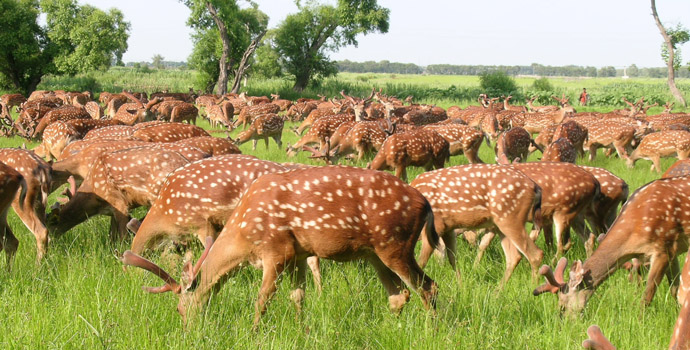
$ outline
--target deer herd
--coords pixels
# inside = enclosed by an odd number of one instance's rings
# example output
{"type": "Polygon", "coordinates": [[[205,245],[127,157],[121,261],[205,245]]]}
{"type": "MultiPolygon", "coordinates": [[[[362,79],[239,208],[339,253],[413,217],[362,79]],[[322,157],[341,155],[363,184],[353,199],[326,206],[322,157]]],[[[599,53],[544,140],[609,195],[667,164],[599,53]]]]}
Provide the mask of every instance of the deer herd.
{"type": "MultiPolygon", "coordinates": [[[[248,263],[264,271],[253,322],[258,325],[283,271],[294,277],[291,297],[299,310],[304,297],[306,267],[312,270],[317,288],[322,288],[318,259],[347,260],[364,259],[372,264],[388,295],[390,310],[399,312],[410,297],[409,287],[420,296],[425,307],[434,310],[439,286],[422,270],[435,249],[445,256],[458,276],[457,234],[480,234],[477,265],[491,240],[498,235],[507,263],[501,285],[507,283],[523,255],[536,276],[541,273],[547,282],[534,290],[534,295],[550,292],[557,295],[562,312],[578,314],[606,278],[623,266],[650,263],[644,300],[649,305],[664,275],[668,278],[672,294],[684,302],[673,338],[680,348],[690,348],[687,331],[690,268],[686,262],[682,279],[678,256],[690,247],[690,162],[690,114],[672,113],[669,103],[661,115],[646,115],[651,106],[643,99],[627,103],[630,108],[604,113],[576,113],[566,96],[554,97],[555,105],[535,106],[533,97],[523,106],[509,104],[513,96],[493,98],[480,94],[478,106],[442,108],[405,101],[374,90],[364,99],[341,93],[341,97],[291,100],[239,94],[197,96],[191,89],[188,93],[101,93],[97,102],[89,92],[35,91],[28,99],[16,93],[0,97],[0,133],[6,137],[17,135],[39,143],[36,148],[0,148],[0,249],[5,251],[9,270],[19,242],[5,219],[10,206],[35,237],[38,262],[48,254],[49,242],[95,215],[110,215],[110,238],[121,242],[134,233],[131,249],[120,256],[123,264],[144,268],[162,279],[164,286],[146,289],[152,293],[172,292],[180,296],[178,310],[185,320],[197,313],[229,276],[248,263]],[[650,160],[651,169],[661,173],[660,157],[676,157],[680,160],[660,178],[629,195],[627,183],[606,169],[574,164],[594,160],[600,147],[606,156],[618,157],[631,169],[641,159],[650,160]],[[286,148],[288,158],[306,150],[310,158],[327,162],[325,166],[273,162],[242,154],[238,146],[252,139],[254,150],[261,139],[269,150],[272,138],[280,150],[286,122],[298,125],[290,130],[301,138],[286,148]],[[206,248],[195,264],[188,258],[179,282],[159,266],[141,256],[151,251],[179,247],[198,239],[206,248]],[[553,270],[542,262],[545,249],[554,247],[556,256],[563,256],[573,244],[571,229],[581,238],[588,258],[574,262],[566,282],[564,257],[553,270]],[[478,153],[483,142],[493,147],[496,164],[484,164],[478,153]],[[227,138],[215,137],[196,125],[199,116],[208,119],[214,131],[227,132],[227,138]],[[408,184],[407,167],[422,167],[425,171],[408,184]],[[131,217],[131,210],[138,207],[151,208],[142,220],[131,217]],[[48,194],[62,189],[56,203],[48,207],[48,194]],[[459,156],[466,165],[446,167],[450,158],[459,156]],[[534,151],[541,153],[541,162],[525,162],[534,151]],[[422,239],[419,261],[414,258],[415,244],[422,239]],[[244,130],[233,140],[228,132],[241,126],[244,130]],[[366,158],[370,160],[365,169],[351,165],[366,158]],[[546,247],[535,244],[542,231],[546,247]],[[394,176],[380,170],[394,170],[394,176]]],[[[595,326],[583,346],[600,349],[612,347],[595,326]]]]}

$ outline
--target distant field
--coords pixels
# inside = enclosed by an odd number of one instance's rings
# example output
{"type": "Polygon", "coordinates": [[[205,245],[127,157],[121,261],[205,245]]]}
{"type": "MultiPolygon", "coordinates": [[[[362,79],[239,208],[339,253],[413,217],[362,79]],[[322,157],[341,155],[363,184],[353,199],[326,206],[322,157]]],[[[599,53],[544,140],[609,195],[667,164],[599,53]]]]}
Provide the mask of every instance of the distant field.
{"type": "MultiPolygon", "coordinates": [[[[4,260],[0,264],[0,349],[13,349],[335,349],[580,349],[588,326],[597,323],[619,349],[657,349],[666,347],[678,312],[677,302],[669,295],[666,280],[662,283],[652,304],[646,308],[641,303],[644,286],[628,282],[625,272],[617,272],[597,290],[580,318],[570,319],[559,316],[556,297],[549,295],[534,298],[530,292],[543,281],[532,281],[528,264],[522,262],[504,288],[499,290],[498,285],[504,269],[503,253],[497,241],[492,244],[479,267],[473,269],[476,248],[460,240],[458,264],[463,279],[459,283],[447,263],[433,258],[425,270],[440,286],[437,315],[433,316],[424,310],[418,296],[414,295],[400,316],[390,315],[385,292],[372,268],[366,263],[323,263],[324,285],[321,296],[316,292],[309,276],[303,313],[297,315],[289,298],[290,282],[282,280],[257,333],[251,330],[253,307],[261,281],[261,271],[246,268],[230,279],[212,299],[199,323],[183,330],[176,308],[177,300],[172,294],[149,295],[139,288],[143,285],[161,285],[157,278],[133,268],[125,272],[117,258],[131,243],[110,243],[107,232],[109,221],[104,217],[96,217],[51,241],[47,259],[38,267],[35,262],[35,240],[14,214],[9,214],[10,225],[21,241],[13,272],[4,271],[4,260]]],[[[376,75],[342,74],[321,84],[326,90],[310,89],[307,94],[325,93],[333,97],[340,87],[353,88],[362,95],[368,93],[372,85],[398,87],[400,92],[433,89],[447,90],[452,85],[469,89],[478,89],[478,77],[376,75]]],[[[172,71],[137,74],[112,70],[105,75],[92,80],[105,90],[153,86],[152,90],[167,88],[184,92],[193,80],[193,72],[172,71]],[[123,81],[114,79],[122,73],[123,81]]],[[[659,176],[649,171],[650,162],[641,159],[634,169],[627,169],[621,159],[604,157],[602,152],[593,164],[580,158],[579,163],[607,168],[628,182],[632,191],[659,176]]],[[[278,162],[290,161],[317,164],[303,153],[291,159],[271,141],[268,151],[261,142],[254,152],[250,142],[241,146],[243,153],[278,162]]],[[[571,94],[585,86],[595,94],[598,89],[620,88],[621,80],[587,79],[575,81],[553,79],[554,86],[571,94]]],[[[63,89],[79,89],[76,78],[49,78],[41,87],[55,89],[64,81],[63,89]]],[[[274,87],[289,87],[289,83],[278,81],[252,82],[248,91],[268,91],[274,87]]],[[[566,255],[570,260],[586,258],[581,244],[577,243],[566,255]]],[[[479,155],[484,161],[493,163],[493,150],[483,143],[479,155]]],[[[19,138],[0,139],[0,147],[17,147],[25,141],[19,138]]],[[[637,86],[663,86],[664,81],[629,80],[637,86]]],[[[283,144],[294,143],[298,138],[285,126],[283,144]]],[[[165,264],[178,278],[180,263],[173,260],[165,264]]],[[[465,104],[471,101],[439,99],[440,105],[465,104]]],[[[546,249],[544,263],[554,263],[554,250],[546,249]]],[[[518,84],[526,89],[531,83],[531,78],[517,78],[518,84]]],[[[466,163],[463,156],[451,158],[449,166],[466,163]]],[[[410,168],[410,181],[422,172],[421,168],[410,168]]],[[[590,106],[590,109],[609,110],[612,106],[590,106]]],[[[674,159],[664,159],[661,168],[667,168],[674,159]]],[[[145,211],[139,208],[134,214],[140,218],[145,211]]],[[[364,166],[371,157],[354,165],[364,166]]],[[[679,81],[686,90],[690,82],[679,81]]],[[[210,129],[206,120],[198,125],[210,129]]],[[[541,237],[537,244],[545,247],[541,237]]],[[[150,259],[160,261],[154,253],[150,259]]]]}

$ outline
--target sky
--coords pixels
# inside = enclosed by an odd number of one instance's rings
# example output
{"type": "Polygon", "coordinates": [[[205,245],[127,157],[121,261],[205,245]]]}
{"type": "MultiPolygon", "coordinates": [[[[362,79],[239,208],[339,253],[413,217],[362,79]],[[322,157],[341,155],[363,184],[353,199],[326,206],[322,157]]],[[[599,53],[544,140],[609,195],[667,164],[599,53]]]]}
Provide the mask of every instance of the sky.
{"type": "MultiPolygon", "coordinates": [[[[572,65],[601,67],[606,66],[623,67],[635,64],[639,67],[664,67],[660,54],[662,38],[651,14],[650,0],[488,0],[480,1],[458,0],[379,0],[380,5],[390,9],[390,28],[387,34],[372,34],[358,37],[359,45],[342,48],[339,52],[330,55],[334,60],[369,61],[388,60],[392,62],[413,63],[424,66],[434,64],[477,65],[529,65],[533,63],[556,66],[572,65]]],[[[128,51],[124,54],[123,62],[150,61],[154,55],[159,54],[169,61],[186,61],[192,49],[191,32],[186,23],[190,10],[178,1],[170,0],[79,0],[83,4],[88,4],[106,10],[112,7],[119,8],[131,25],[128,51]]],[[[656,4],[659,17],[665,26],[681,24],[690,30],[690,0],[658,0],[656,4]]],[[[298,12],[293,0],[255,0],[261,10],[270,15],[269,28],[275,28],[288,14],[298,12]]],[[[684,64],[690,61],[690,42],[681,47],[684,64]]]]}

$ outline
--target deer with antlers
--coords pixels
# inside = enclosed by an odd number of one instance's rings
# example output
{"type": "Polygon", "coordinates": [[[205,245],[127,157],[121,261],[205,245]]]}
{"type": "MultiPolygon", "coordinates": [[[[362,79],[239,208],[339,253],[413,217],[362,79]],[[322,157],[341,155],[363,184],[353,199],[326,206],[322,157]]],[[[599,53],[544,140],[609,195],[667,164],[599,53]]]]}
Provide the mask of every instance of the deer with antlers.
{"type": "Polygon", "coordinates": [[[665,130],[646,135],[642,140],[638,146],[627,159],[626,163],[629,168],[633,168],[635,163],[639,159],[647,159],[652,161],[651,171],[655,169],[659,173],[661,173],[660,160],[661,157],[670,157],[676,155],[680,161],[690,156],[690,132],[682,130],[665,130]]]}
{"type": "Polygon", "coordinates": [[[199,312],[212,293],[246,262],[262,267],[264,274],[255,308],[254,325],[258,326],[261,316],[266,310],[266,305],[277,288],[276,280],[285,269],[296,278],[291,297],[299,309],[304,295],[306,257],[311,256],[342,261],[364,259],[372,263],[389,296],[390,310],[400,312],[410,295],[404,284],[418,292],[427,308],[434,308],[437,291],[436,284],[420,268],[414,258],[414,246],[424,226],[428,242],[433,246],[440,244],[433,226],[433,213],[426,199],[415,189],[389,174],[356,168],[338,166],[303,169],[265,175],[256,180],[247,190],[215,242],[208,245],[201,257],[194,266],[190,262],[185,266],[182,285],[154,264],[126,251],[122,259],[124,264],[145,268],[162,278],[167,283],[162,287],[149,290],[153,292],[172,291],[180,296],[178,309],[184,320],[199,312]]]}
{"type": "Polygon", "coordinates": [[[163,100],[159,98],[152,98],[145,106],[141,101],[131,94],[127,92],[122,93],[133,101],[131,104],[127,103],[121,105],[112,117],[112,119],[121,121],[124,125],[132,125],[153,119],[153,114],[152,110],[154,106],[160,103],[163,100]]]}
{"type": "Polygon", "coordinates": [[[265,103],[256,105],[249,106],[241,110],[236,121],[235,121],[232,128],[237,128],[241,123],[244,129],[246,129],[248,125],[251,125],[252,121],[257,117],[261,115],[268,114],[276,114],[280,112],[280,108],[278,105],[271,103],[265,103]]]}
{"type": "Polygon", "coordinates": [[[373,159],[367,166],[368,169],[383,170],[394,169],[396,176],[407,182],[407,172],[406,170],[408,166],[422,166],[428,171],[434,169],[439,169],[444,167],[445,163],[450,158],[449,143],[435,131],[426,129],[417,129],[406,132],[393,134],[385,140],[381,148],[373,159]]]}
{"type": "Polygon", "coordinates": [[[219,98],[221,99],[216,99],[206,105],[205,110],[210,123],[213,128],[217,127],[219,124],[224,126],[229,129],[231,128],[231,121],[234,115],[234,108],[231,102],[225,101],[225,95],[219,98]]]}
{"type": "Polygon", "coordinates": [[[257,145],[258,140],[264,139],[266,147],[268,150],[269,138],[273,138],[279,149],[283,146],[281,141],[284,122],[283,118],[273,113],[258,116],[254,119],[248,129],[240,133],[235,141],[238,146],[252,139],[252,150],[255,150],[257,145]]]}
{"type": "Polygon", "coordinates": [[[638,189],[629,199],[595,251],[584,263],[576,261],[570,271],[570,279],[566,282],[563,277],[567,262],[564,258],[559,261],[555,275],[548,266],[542,266],[540,273],[546,277],[547,283],[534,290],[535,295],[550,292],[558,295],[561,310],[571,313],[576,313],[581,311],[598,286],[627,261],[633,258],[648,258],[651,262],[644,298],[645,305],[650,304],[665,273],[671,285],[671,292],[674,296],[678,287],[679,266],[676,257],[679,252],[687,251],[689,243],[687,233],[690,229],[690,203],[687,199],[690,194],[690,184],[687,177],[675,177],[654,181],[638,189]]]}
{"type": "MultiPolygon", "coordinates": [[[[520,259],[520,254],[524,254],[532,266],[534,277],[544,254],[529,237],[525,229],[525,223],[531,216],[535,222],[540,222],[542,194],[540,187],[520,172],[504,166],[489,164],[473,164],[447,168],[424,173],[418,176],[411,184],[428,199],[434,211],[435,227],[443,239],[446,247],[446,255],[450,264],[456,271],[456,228],[470,229],[482,227],[497,231],[500,236],[506,260],[506,268],[502,283],[507,282],[520,259]]],[[[419,262],[423,267],[427,262],[433,249],[423,240],[419,262]]]]}
{"type": "Polygon", "coordinates": [[[534,96],[527,100],[527,107],[531,112],[546,113],[554,112],[558,110],[558,106],[551,105],[543,106],[537,106],[533,105],[533,103],[538,97],[539,96],[534,96]]]}
{"type": "Polygon", "coordinates": [[[315,121],[311,128],[307,132],[304,136],[293,145],[288,144],[287,149],[286,149],[288,157],[292,157],[296,155],[299,150],[304,147],[315,143],[319,143],[319,150],[322,151],[327,148],[327,142],[340,125],[350,121],[354,121],[354,116],[349,114],[339,114],[322,118],[315,121]]]}
{"type": "Polygon", "coordinates": [[[29,150],[14,148],[0,148],[0,162],[12,168],[22,176],[26,184],[26,188],[23,194],[18,194],[11,204],[16,214],[35,237],[37,245],[37,261],[41,261],[47,250],[48,238],[48,232],[45,225],[45,211],[47,199],[50,192],[51,178],[51,168],[49,164],[29,150]]]}
{"type": "Polygon", "coordinates": [[[21,94],[5,94],[1,96],[0,97],[0,102],[8,108],[8,111],[12,109],[13,107],[16,109],[28,100],[21,94]]]}

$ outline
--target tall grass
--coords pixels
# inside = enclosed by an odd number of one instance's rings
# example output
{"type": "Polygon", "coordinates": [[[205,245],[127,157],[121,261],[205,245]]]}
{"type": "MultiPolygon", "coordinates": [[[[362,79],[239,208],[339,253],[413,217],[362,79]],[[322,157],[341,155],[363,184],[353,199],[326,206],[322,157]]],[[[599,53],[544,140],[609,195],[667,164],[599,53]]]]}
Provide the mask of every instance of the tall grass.
{"type": "MultiPolygon", "coordinates": [[[[504,269],[504,258],[499,243],[492,243],[479,267],[472,266],[477,249],[463,241],[458,244],[458,264],[462,277],[459,282],[446,262],[433,258],[424,270],[441,286],[436,314],[425,311],[415,294],[400,316],[390,315],[385,292],[371,267],[365,262],[343,263],[324,261],[323,293],[318,294],[309,279],[303,311],[298,314],[289,299],[290,280],[282,281],[256,333],[251,330],[253,307],[261,282],[261,271],[246,267],[230,279],[211,300],[198,321],[184,329],[175,308],[178,300],[171,294],[150,295],[139,289],[143,285],[159,285],[162,281],[133,267],[124,272],[118,258],[131,242],[113,243],[108,238],[109,219],[101,216],[95,217],[59,237],[52,237],[46,260],[38,266],[35,262],[35,240],[12,211],[8,221],[21,242],[12,272],[8,273],[0,261],[0,349],[214,349],[224,348],[319,349],[448,349],[579,349],[589,324],[599,324],[608,337],[621,349],[658,349],[668,342],[678,309],[666,282],[662,283],[652,304],[645,308],[641,302],[644,286],[628,282],[625,272],[617,272],[595,292],[583,314],[576,318],[560,317],[555,296],[532,297],[531,292],[541,281],[532,280],[529,265],[521,262],[503,289],[497,288],[504,269]]],[[[650,162],[640,160],[634,169],[628,169],[621,159],[604,157],[601,151],[594,163],[580,158],[579,163],[604,167],[626,180],[633,190],[659,177],[648,169],[650,162]]],[[[372,84],[345,76],[324,81],[320,87],[306,93],[335,95],[345,86],[350,94],[367,95],[372,84]]],[[[252,151],[250,142],[241,146],[243,152],[263,159],[318,164],[303,152],[290,159],[270,141],[269,150],[261,143],[252,151]]],[[[289,82],[274,80],[253,84],[248,87],[251,94],[280,91],[292,99],[289,82]]],[[[420,77],[420,83],[405,81],[382,81],[401,92],[423,92],[434,77],[420,77]]],[[[135,89],[149,83],[102,77],[97,82],[106,90],[117,85],[135,89]]],[[[161,262],[177,277],[181,267],[180,259],[153,254],[150,259],[161,262]]],[[[566,255],[570,259],[585,259],[582,244],[576,244],[566,255]]],[[[19,138],[2,138],[0,147],[16,147],[26,141],[19,138]]],[[[484,161],[493,162],[494,155],[490,147],[483,144],[479,155],[484,161]]],[[[426,103],[457,104],[456,99],[427,97],[426,103]]],[[[292,124],[287,123],[283,143],[294,143],[299,138],[287,130],[292,124]]],[[[546,249],[544,263],[554,263],[554,250],[546,249]]],[[[449,166],[467,163],[463,156],[451,158],[449,166]]],[[[407,173],[412,181],[423,169],[412,167],[407,173]]],[[[437,89],[447,89],[451,78],[442,77],[437,89]]],[[[360,162],[347,164],[364,167],[370,157],[360,162]]],[[[668,167],[674,160],[663,159],[662,168],[668,167]]],[[[185,91],[187,84],[180,80],[178,90],[185,91]]],[[[50,82],[52,88],[65,87],[56,81],[50,82]]],[[[165,80],[161,77],[156,83],[164,89],[165,80]]],[[[556,81],[573,90],[580,88],[556,81]]],[[[209,130],[207,121],[201,121],[200,125],[209,130]]],[[[145,211],[137,210],[134,215],[141,217],[145,211]]],[[[536,244],[545,247],[541,237],[536,244]]],[[[122,75],[134,80],[137,75],[122,75]]]]}

